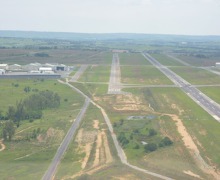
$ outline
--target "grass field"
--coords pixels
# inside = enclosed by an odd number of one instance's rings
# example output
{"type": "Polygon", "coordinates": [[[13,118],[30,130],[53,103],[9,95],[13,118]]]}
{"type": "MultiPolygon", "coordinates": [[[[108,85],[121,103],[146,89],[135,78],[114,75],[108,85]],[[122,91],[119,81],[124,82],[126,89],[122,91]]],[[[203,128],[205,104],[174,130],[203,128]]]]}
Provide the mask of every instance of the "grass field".
{"type": "Polygon", "coordinates": [[[156,85],[168,85],[173,84],[166,76],[162,74],[159,70],[152,66],[121,66],[121,81],[122,83],[133,84],[137,84],[156,85]]]}
{"type": "MultiPolygon", "coordinates": [[[[180,117],[192,137],[195,137],[201,144],[201,150],[203,157],[208,157],[220,168],[220,156],[217,155],[220,150],[220,142],[218,137],[220,136],[220,127],[219,123],[215,120],[206,112],[194,102],[184,94],[181,90],[174,88],[170,89],[164,88],[154,88],[150,89],[154,100],[150,99],[150,103],[152,100],[157,105],[155,111],[162,113],[170,113],[177,114],[180,109],[182,112],[180,117]],[[172,104],[175,108],[172,108],[172,104]],[[203,131],[206,132],[207,133],[203,133],[203,131]]],[[[146,97],[147,102],[149,98],[150,97],[146,97]]],[[[137,90],[133,90],[133,92],[137,92],[137,90]]]]}
{"type": "Polygon", "coordinates": [[[193,56],[180,55],[178,56],[177,57],[191,65],[200,67],[201,66],[214,66],[216,62],[219,62],[219,57],[212,57],[204,58],[200,58],[193,56]]]}
{"type": "Polygon", "coordinates": [[[133,66],[138,65],[152,65],[139,53],[120,53],[119,55],[120,61],[120,65],[135,65],[133,66]]]}
{"type": "Polygon", "coordinates": [[[202,92],[208,96],[216,102],[220,104],[220,87],[202,87],[200,88],[199,88],[202,92]]]}
{"type": "Polygon", "coordinates": [[[155,58],[157,61],[166,66],[184,66],[183,64],[167,56],[163,54],[151,54],[151,56],[155,58]]]}
{"type": "Polygon", "coordinates": [[[91,51],[85,50],[71,50],[65,49],[67,50],[61,49],[41,50],[37,49],[33,50],[23,49],[0,49],[0,63],[14,64],[15,63],[23,65],[36,62],[41,63],[62,63],[67,65],[80,64],[111,64],[112,57],[112,53],[108,52],[91,51]],[[37,57],[36,58],[35,53],[45,53],[49,55],[48,57],[37,57]]]}
{"type": "MultiPolygon", "coordinates": [[[[84,99],[71,89],[68,87],[60,84],[54,80],[2,80],[0,81],[1,95],[1,104],[0,108],[4,114],[8,105],[15,105],[17,101],[28,96],[22,89],[26,86],[32,87],[30,89],[47,90],[51,90],[58,93],[61,97],[61,103],[60,108],[43,111],[43,119],[35,120],[31,123],[28,121],[22,121],[20,125],[16,130],[14,138],[11,142],[4,142],[6,149],[0,153],[0,173],[2,179],[40,179],[46,170],[62,140],[74,119],[77,115],[84,102],[84,99]],[[36,129],[40,128],[40,132],[36,139],[26,139],[36,129]],[[13,87],[12,83],[20,85],[17,87],[13,87]]],[[[34,92],[30,92],[31,95],[34,92]]]]}
{"type": "Polygon", "coordinates": [[[171,67],[170,69],[179,75],[184,79],[192,84],[197,85],[209,85],[220,84],[220,76],[219,76],[208,71],[203,69],[191,67],[171,67]]]}
{"type": "Polygon", "coordinates": [[[79,79],[78,81],[85,82],[109,82],[110,72],[110,70],[111,66],[102,66],[94,65],[87,68],[87,69],[79,79]]]}

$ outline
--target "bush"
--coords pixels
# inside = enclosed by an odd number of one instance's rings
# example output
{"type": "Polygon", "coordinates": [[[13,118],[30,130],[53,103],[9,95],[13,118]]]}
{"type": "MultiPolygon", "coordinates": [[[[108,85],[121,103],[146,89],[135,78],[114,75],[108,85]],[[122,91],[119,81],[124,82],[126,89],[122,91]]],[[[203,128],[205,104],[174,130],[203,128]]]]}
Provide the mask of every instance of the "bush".
{"type": "Polygon", "coordinates": [[[157,135],[157,131],[153,129],[150,129],[149,132],[149,136],[152,136],[157,135]]]}
{"type": "Polygon", "coordinates": [[[165,139],[164,137],[160,143],[162,145],[164,145],[160,147],[167,146],[169,146],[173,144],[172,140],[168,137],[165,137],[165,139]]]}
{"type": "Polygon", "coordinates": [[[152,152],[156,150],[157,150],[157,145],[154,143],[150,143],[146,145],[145,145],[144,149],[145,147],[145,152],[152,152]]]}

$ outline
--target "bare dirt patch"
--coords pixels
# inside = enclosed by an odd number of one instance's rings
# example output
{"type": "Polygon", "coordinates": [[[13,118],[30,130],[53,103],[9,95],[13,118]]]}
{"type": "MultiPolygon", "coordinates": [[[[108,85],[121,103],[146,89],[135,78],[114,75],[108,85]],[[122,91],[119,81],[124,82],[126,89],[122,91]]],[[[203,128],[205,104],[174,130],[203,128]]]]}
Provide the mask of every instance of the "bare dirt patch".
{"type": "Polygon", "coordinates": [[[0,142],[0,148],[1,146],[0,152],[4,150],[5,150],[6,147],[3,143],[3,139],[1,139],[0,142]]]}
{"type": "Polygon", "coordinates": [[[109,163],[113,162],[113,157],[112,157],[109,145],[107,136],[104,128],[100,130],[99,121],[100,120],[93,120],[93,125],[94,131],[85,131],[82,127],[78,132],[75,140],[78,144],[78,150],[81,152],[85,153],[85,157],[83,158],[81,162],[81,166],[82,170],[78,173],[71,176],[66,176],[61,179],[72,179],[79,176],[83,175],[85,173],[90,174],[90,175],[104,168],[108,167],[109,163]],[[94,159],[92,158],[90,157],[94,157],[94,159]],[[89,159],[93,159],[92,161],[89,159]]]}
{"type": "Polygon", "coordinates": [[[200,179],[202,179],[200,176],[188,170],[189,171],[183,171],[184,173],[190,176],[200,179]]]}

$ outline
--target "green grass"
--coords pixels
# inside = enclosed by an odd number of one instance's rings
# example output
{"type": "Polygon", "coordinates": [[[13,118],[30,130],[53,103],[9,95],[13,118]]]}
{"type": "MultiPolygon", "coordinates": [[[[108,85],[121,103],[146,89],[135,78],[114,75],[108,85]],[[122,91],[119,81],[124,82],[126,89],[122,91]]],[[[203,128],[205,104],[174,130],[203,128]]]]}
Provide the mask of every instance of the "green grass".
{"type": "Polygon", "coordinates": [[[86,82],[107,82],[109,81],[110,73],[110,68],[112,67],[108,66],[99,66],[94,65],[87,68],[87,69],[79,79],[79,81],[86,82]]]}
{"type": "Polygon", "coordinates": [[[190,67],[172,67],[170,69],[179,75],[184,79],[192,84],[199,85],[207,85],[216,84],[220,84],[220,76],[219,76],[208,71],[203,69],[190,67]]]}
{"type": "MultiPolygon", "coordinates": [[[[51,90],[58,93],[61,97],[61,105],[58,109],[54,109],[48,110],[43,111],[43,115],[42,119],[36,120],[31,123],[27,121],[22,121],[20,127],[16,129],[16,134],[11,142],[5,142],[6,149],[0,153],[0,170],[1,178],[6,179],[10,178],[23,179],[37,179],[41,178],[49,165],[55,153],[71,124],[71,122],[77,115],[84,102],[84,98],[80,96],[70,88],[64,85],[60,84],[54,80],[37,81],[33,80],[1,80],[1,84],[5,86],[0,86],[1,90],[1,104],[0,109],[6,110],[7,105],[13,105],[19,100],[27,96],[29,96],[23,91],[23,87],[29,86],[33,89],[46,90],[46,89],[51,90]],[[30,141],[26,140],[27,135],[33,132],[33,130],[38,128],[42,129],[41,130],[42,140],[32,139],[30,141]],[[18,83],[19,87],[15,89],[10,85],[13,83],[18,83]],[[9,92],[13,88],[13,93],[11,97],[8,92],[9,92]],[[65,102],[64,99],[69,99],[65,102]],[[47,134],[50,132],[51,135],[47,134]],[[10,170],[14,169],[14,171],[10,170]]],[[[29,93],[32,94],[33,92],[29,93]]]]}
{"type": "Polygon", "coordinates": [[[220,87],[202,87],[200,88],[199,88],[202,92],[208,96],[216,102],[220,104],[220,87]]]}
{"type": "Polygon", "coordinates": [[[152,66],[121,66],[121,82],[123,83],[132,84],[136,84],[155,85],[169,85],[173,84],[166,76],[162,74],[159,70],[152,66]]]}
{"type": "MultiPolygon", "coordinates": [[[[180,117],[192,137],[196,137],[202,145],[203,149],[199,147],[204,160],[207,155],[219,168],[220,166],[220,156],[218,155],[220,150],[220,142],[218,137],[220,136],[220,126],[218,122],[186,95],[180,90],[176,88],[169,89],[167,88],[150,88],[155,99],[154,99],[158,105],[157,111],[164,113],[171,113],[178,114],[177,110],[171,108],[171,104],[176,104],[180,109],[184,111],[180,117]],[[206,132],[204,136],[203,131],[206,132]]],[[[141,93],[140,91],[137,93],[141,93]]]]}
{"type": "Polygon", "coordinates": [[[119,55],[120,61],[120,65],[151,65],[149,61],[148,61],[139,53],[120,53],[119,55]]]}
{"type": "Polygon", "coordinates": [[[184,66],[183,64],[167,56],[163,54],[151,54],[151,56],[155,58],[157,61],[166,66],[184,66]]]}

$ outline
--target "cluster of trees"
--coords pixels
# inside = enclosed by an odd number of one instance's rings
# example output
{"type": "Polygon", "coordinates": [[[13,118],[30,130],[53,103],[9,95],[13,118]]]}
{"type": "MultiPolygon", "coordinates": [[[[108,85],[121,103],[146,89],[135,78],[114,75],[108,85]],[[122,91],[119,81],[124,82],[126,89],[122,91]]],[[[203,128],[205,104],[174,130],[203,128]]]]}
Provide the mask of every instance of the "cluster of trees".
{"type": "Polygon", "coordinates": [[[7,114],[7,119],[11,120],[19,126],[20,121],[23,120],[27,120],[27,119],[31,121],[34,119],[38,119],[42,117],[42,110],[49,108],[55,108],[59,107],[60,103],[60,97],[58,94],[51,91],[40,91],[39,93],[35,94],[34,94],[30,96],[24,100],[21,100],[16,104],[15,108],[14,106],[9,106],[7,114]]]}
{"type": "Polygon", "coordinates": [[[50,56],[46,53],[42,52],[43,53],[35,53],[34,56],[37,57],[48,57],[50,56]]]}
{"type": "Polygon", "coordinates": [[[120,143],[122,146],[123,147],[129,143],[129,141],[126,137],[124,132],[121,132],[118,137],[119,138],[117,138],[120,143]]]}
{"type": "MultiPolygon", "coordinates": [[[[18,102],[17,102],[16,106],[9,106],[8,109],[6,116],[3,116],[1,112],[0,114],[0,118],[6,120],[3,126],[3,129],[2,134],[4,139],[7,140],[11,140],[11,139],[14,134],[15,128],[15,124],[18,128],[21,120],[28,120],[31,122],[35,119],[40,119],[42,116],[42,110],[52,108],[56,108],[60,106],[60,96],[56,93],[46,90],[48,91],[40,91],[39,93],[30,95],[30,96],[25,99],[18,102]]],[[[39,130],[36,130],[31,137],[31,138],[35,137],[39,130]]]]}
{"type": "Polygon", "coordinates": [[[150,152],[154,151],[158,149],[158,147],[162,147],[169,146],[173,144],[172,140],[168,137],[164,137],[160,142],[158,145],[156,143],[152,143],[146,144],[144,148],[145,148],[145,152],[150,152]]]}

